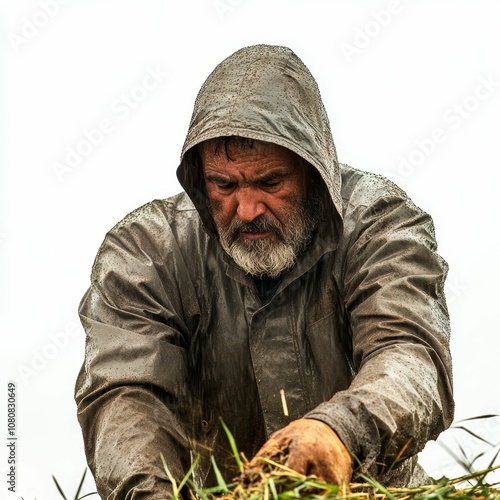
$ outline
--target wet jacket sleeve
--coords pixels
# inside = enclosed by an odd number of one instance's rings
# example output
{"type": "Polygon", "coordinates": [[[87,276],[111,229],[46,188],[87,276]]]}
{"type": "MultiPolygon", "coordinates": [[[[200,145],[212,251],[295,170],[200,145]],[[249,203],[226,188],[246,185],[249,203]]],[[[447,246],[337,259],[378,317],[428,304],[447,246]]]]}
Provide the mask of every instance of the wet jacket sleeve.
{"type": "Polygon", "coordinates": [[[383,196],[369,206],[357,206],[350,204],[346,214],[346,234],[349,242],[342,252],[344,304],[350,321],[355,376],[348,390],[337,392],[331,400],[322,404],[305,416],[319,419],[330,425],[361,463],[362,469],[379,475],[400,460],[420,452],[428,440],[433,439],[452,422],[453,415],[452,379],[449,346],[449,322],[443,289],[448,265],[437,255],[432,219],[403,196],[383,196]]]}
{"type": "MultiPolygon", "coordinates": [[[[174,477],[179,481],[190,467],[190,459],[185,434],[178,415],[180,388],[185,386],[185,360],[184,337],[187,328],[180,318],[177,287],[173,287],[172,266],[156,252],[149,239],[140,229],[128,229],[120,228],[107,235],[94,264],[91,286],[81,303],[80,316],[87,334],[85,361],[78,378],[76,388],[79,421],[82,427],[88,463],[94,475],[99,493],[103,499],[163,499],[170,488],[160,457],[162,453],[174,477]]],[[[183,272],[181,264],[176,266],[175,273],[183,272]]]]}

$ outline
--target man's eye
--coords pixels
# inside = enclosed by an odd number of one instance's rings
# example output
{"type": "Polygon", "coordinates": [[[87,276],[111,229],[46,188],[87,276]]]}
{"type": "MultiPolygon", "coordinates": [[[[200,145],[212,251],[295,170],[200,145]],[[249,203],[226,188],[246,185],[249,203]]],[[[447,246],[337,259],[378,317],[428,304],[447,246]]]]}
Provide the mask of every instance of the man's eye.
{"type": "Polygon", "coordinates": [[[233,183],[225,182],[216,182],[216,186],[221,190],[225,191],[230,190],[234,187],[234,185],[233,183]]]}
{"type": "Polygon", "coordinates": [[[277,187],[281,182],[281,180],[276,180],[274,181],[265,181],[261,182],[261,186],[264,188],[270,188],[277,187]]]}

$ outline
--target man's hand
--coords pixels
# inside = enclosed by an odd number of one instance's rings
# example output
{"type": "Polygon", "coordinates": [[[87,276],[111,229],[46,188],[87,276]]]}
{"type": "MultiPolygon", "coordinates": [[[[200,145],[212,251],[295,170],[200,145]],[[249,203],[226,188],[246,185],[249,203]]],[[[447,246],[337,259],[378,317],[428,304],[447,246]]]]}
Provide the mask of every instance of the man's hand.
{"type": "Polygon", "coordinates": [[[267,458],[278,462],[304,475],[315,475],[319,480],[338,485],[351,480],[352,472],[351,456],[334,431],[326,424],[320,421],[311,419],[298,419],[279,431],[275,432],[263,446],[249,464],[249,469],[262,469],[263,463],[258,457],[267,458]]]}

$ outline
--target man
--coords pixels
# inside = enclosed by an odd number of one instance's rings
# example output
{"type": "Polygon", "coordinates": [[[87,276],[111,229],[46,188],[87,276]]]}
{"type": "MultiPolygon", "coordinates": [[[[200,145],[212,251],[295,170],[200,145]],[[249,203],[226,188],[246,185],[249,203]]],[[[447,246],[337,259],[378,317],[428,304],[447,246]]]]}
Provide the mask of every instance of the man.
{"type": "Polygon", "coordinates": [[[388,180],[338,164],[326,113],[315,81],[303,63],[287,48],[261,45],[242,49],[223,61],[207,79],[197,98],[177,174],[186,193],[144,205],[111,229],[100,249],[92,271],[92,283],[79,309],[88,336],[85,362],[77,382],[76,397],[88,460],[102,498],[162,498],[170,486],[159,457],[162,452],[174,477],[181,480],[197,454],[201,457],[193,477],[201,484],[214,484],[211,454],[227,479],[234,477],[234,460],[218,419],[223,418],[246,457],[288,455],[287,466],[332,482],[349,481],[357,466],[388,485],[414,485],[427,479],[415,460],[418,452],[452,422],[453,408],[448,318],[443,290],[447,264],[437,255],[432,220],[388,180]]]}

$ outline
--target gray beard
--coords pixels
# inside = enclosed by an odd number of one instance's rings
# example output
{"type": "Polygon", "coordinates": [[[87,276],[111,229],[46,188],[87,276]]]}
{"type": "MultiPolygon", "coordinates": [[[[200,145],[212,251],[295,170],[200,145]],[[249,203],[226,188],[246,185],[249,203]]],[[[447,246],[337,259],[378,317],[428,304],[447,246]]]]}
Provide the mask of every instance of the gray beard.
{"type": "Polygon", "coordinates": [[[261,215],[248,224],[237,219],[227,227],[223,227],[218,223],[216,215],[214,219],[219,233],[219,239],[222,247],[245,272],[252,275],[261,277],[266,276],[273,278],[288,270],[294,266],[298,255],[307,247],[311,240],[320,218],[322,204],[318,197],[313,196],[298,208],[294,208],[285,218],[287,224],[282,224],[261,215]],[[241,231],[250,232],[260,232],[271,231],[276,236],[276,240],[268,239],[250,240],[240,237],[241,231]]]}

